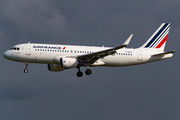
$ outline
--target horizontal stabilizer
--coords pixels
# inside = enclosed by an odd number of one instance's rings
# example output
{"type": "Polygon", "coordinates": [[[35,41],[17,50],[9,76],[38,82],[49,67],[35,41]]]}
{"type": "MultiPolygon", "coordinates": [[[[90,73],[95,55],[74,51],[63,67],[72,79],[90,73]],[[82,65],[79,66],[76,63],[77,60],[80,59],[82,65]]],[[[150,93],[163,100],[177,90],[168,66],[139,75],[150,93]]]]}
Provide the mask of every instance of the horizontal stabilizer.
{"type": "Polygon", "coordinates": [[[154,56],[158,56],[165,55],[171,53],[175,53],[177,51],[175,50],[173,51],[171,51],[158,54],[152,55],[154,56]]]}

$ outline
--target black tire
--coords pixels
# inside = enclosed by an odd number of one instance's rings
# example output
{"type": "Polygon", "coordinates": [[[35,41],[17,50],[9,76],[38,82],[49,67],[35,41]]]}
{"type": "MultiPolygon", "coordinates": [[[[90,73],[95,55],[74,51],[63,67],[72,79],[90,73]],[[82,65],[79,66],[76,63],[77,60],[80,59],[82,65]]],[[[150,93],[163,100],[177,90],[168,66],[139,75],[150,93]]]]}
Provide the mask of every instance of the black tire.
{"type": "Polygon", "coordinates": [[[77,72],[77,77],[82,77],[83,75],[84,74],[80,71],[77,72]]]}
{"type": "Polygon", "coordinates": [[[93,72],[89,69],[88,69],[85,71],[86,75],[91,75],[92,73],[93,72]]]}
{"type": "Polygon", "coordinates": [[[28,71],[28,69],[24,69],[24,73],[27,73],[28,71]]]}

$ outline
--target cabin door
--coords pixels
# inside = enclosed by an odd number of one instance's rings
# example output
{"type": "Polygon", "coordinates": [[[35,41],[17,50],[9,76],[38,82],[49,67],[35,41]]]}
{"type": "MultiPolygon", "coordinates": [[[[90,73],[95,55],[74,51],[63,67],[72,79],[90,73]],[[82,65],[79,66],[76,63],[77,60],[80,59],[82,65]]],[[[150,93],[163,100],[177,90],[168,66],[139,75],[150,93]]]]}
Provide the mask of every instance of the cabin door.
{"type": "Polygon", "coordinates": [[[31,46],[29,45],[24,46],[26,47],[25,50],[25,54],[27,55],[31,55],[31,46]]]}
{"type": "Polygon", "coordinates": [[[142,61],[143,59],[142,51],[140,50],[137,51],[138,53],[137,61],[142,61]]]}

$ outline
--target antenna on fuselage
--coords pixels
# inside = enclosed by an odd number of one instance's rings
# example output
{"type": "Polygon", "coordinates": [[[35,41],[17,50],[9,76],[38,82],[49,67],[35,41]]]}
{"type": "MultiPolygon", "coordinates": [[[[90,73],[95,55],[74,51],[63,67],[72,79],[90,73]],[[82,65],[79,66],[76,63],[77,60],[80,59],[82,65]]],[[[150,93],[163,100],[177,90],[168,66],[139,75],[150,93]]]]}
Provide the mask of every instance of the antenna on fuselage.
{"type": "Polygon", "coordinates": [[[30,44],[30,41],[27,43],[30,44]]]}

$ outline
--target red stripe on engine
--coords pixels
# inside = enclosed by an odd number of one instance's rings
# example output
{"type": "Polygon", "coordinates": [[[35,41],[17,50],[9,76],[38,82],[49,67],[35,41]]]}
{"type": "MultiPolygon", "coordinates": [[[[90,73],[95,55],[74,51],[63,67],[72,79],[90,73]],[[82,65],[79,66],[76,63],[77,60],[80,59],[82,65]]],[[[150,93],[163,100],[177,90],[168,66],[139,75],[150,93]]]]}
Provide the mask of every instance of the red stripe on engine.
{"type": "Polygon", "coordinates": [[[160,48],[166,41],[168,36],[168,33],[164,38],[156,47],[156,48],[160,48]]]}

